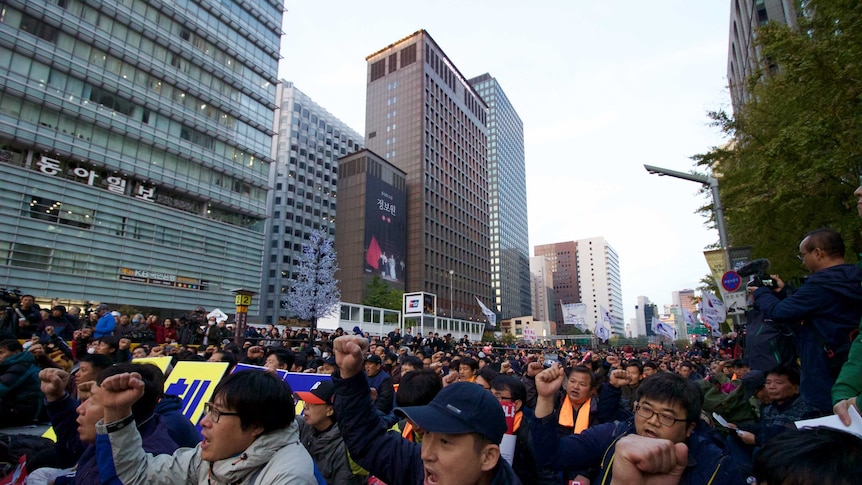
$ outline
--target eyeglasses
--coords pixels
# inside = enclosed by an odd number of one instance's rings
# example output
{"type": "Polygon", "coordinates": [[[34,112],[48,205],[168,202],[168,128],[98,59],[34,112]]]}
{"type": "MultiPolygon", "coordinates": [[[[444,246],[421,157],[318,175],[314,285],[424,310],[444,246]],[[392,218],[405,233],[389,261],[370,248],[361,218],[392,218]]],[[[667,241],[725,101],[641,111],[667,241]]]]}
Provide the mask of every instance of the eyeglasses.
{"type": "Polygon", "coordinates": [[[684,422],[688,420],[684,419],[678,419],[671,415],[660,413],[648,408],[642,406],[638,404],[635,408],[635,411],[637,415],[646,420],[651,419],[654,415],[658,416],[658,419],[661,425],[668,427],[672,426],[678,422],[684,422]]]}
{"type": "Polygon", "coordinates": [[[239,416],[239,413],[232,412],[228,412],[220,411],[212,402],[208,402],[204,404],[204,413],[208,415],[213,422],[214,423],[218,423],[221,416],[239,416]]]}
{"type": "Polygon", "coordinates": [[[800,252],[797,254],[797,258],[801,261],[804,261],[804,257],[808,254],[818,249],[819,248],[817,248],[804,252],[800,252]]]}

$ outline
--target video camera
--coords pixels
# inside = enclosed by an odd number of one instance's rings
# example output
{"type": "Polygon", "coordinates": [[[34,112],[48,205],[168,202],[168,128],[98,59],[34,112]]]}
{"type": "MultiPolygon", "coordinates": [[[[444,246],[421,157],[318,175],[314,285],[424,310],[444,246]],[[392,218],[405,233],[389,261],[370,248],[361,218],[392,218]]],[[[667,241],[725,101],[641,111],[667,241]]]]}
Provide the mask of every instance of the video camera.
{"type": "Polygon", "coordinates": [[[9,305],[15,305],[20,303],[21,297],[21,291],[18,289],[7,290],[6,288],[0,288],[0,300],[4,301],[9,305]]]}
{"type": "Polygon", "coordinates": [[[768,272],[770,265],[770,261],[765,258],[761,258],[749,262],[742,266],[737,272],[742,277],[748,276],[749,280],[746,286],[755,287],[766,287],[772,289],[777,288],[777,283],[768,272]]]}

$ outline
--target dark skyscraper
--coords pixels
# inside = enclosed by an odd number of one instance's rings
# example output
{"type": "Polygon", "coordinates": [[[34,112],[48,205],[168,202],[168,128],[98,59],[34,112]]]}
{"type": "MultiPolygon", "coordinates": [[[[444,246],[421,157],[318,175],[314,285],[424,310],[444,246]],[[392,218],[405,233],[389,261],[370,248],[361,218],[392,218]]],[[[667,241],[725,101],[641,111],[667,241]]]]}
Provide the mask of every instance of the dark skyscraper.
{"type": "Polygon", "coordinates": [[[477,296],[487,305],[492,299],[489,227],[489,203],[487,148],[487,105],[427,32],[420,30],[368,56],[365,146],[406,173],[407,223],[406,291],[423,291],[436,294],[439,313],[448,314],[451,305],[455,318],[485,320],[476,301],[477,296]]]}

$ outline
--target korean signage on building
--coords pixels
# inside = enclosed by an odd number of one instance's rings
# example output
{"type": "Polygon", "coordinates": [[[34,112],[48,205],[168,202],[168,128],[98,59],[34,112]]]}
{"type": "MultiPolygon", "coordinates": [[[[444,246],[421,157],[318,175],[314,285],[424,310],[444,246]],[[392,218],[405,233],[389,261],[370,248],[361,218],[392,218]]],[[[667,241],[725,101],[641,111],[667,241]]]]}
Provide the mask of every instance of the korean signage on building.
{"type": "Polygon", "coordinates": [[[122,267],[119,269],[119,279],[123,281],[172,287],[193,290],[207,290],[207,282],[202,280],[167,273],[122,267]]]}
{"type": "Polygon", "coordinates": [[[46,176],[62,178],[93,187],[104,189],[119,195],[130,196],[139,200],[145,201],[195,214],[199,214],[203,211],[202,202],[191,199],[183,194],[174,192],[166,188],[158,188],[152,184],[146,184],[131,177],[100,169],[92,164],[55,158],[35,152],[20,152],[9,150],[0,150],[0,162],[28,168],[46,176]],[[32,156],[32,161],[28,163],[28,154],[32,156]]]}

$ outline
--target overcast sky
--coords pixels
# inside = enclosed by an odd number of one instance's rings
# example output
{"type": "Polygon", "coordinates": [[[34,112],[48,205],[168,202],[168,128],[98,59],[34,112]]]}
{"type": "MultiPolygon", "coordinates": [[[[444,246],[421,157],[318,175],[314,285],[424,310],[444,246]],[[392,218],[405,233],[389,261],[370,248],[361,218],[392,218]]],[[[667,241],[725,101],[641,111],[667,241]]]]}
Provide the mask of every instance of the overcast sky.
{"type": "Polygon", "coordinates": [[[487,72],[497,79],[524,122],[531,257],[535,245],[603,236],[620,255],[625,323],[635,316],[636,296],[645,295],[660,306],[671,303],[671,291],[695,287],[708,270],[701,251],[719,239],[716,231],[707,229],[695,210],[708,202],[692,182],[647,174],[644,163],[686,172],[694,167],[689,157],[726,141],[709,123],[706,111],[729,108],[726,71],[730,3],[716,0],[600,1],[477,1],[287,0],[280,77],[295,83],[296,87],[357,131],[364,134],[366,75],[366,56],[418,30],[426,29],[467,79],[487,72]]]}

